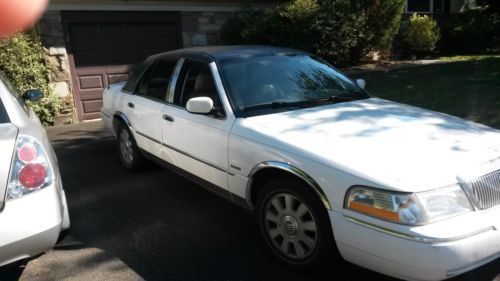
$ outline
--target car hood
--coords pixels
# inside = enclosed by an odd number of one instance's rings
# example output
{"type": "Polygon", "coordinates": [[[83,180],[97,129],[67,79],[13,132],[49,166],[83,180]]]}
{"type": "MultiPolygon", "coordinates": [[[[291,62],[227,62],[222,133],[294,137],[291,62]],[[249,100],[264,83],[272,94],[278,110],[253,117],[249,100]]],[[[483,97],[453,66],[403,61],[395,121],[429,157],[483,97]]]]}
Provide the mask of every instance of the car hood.
{"type": "Polygon", "coordinates": [[[0,181],[0,212],[3,208],[6,188],[7,186],[12,159],[14,149],[17,135],[18,133],[18,129],[10,123],[0,124],[0,181]]]}
{"type": "Polygon", "coordinates": [[[434,189],[456,183],[459,176],[464,178],[478,176],[500,168],[500,131],[482,125],[444,114],[375,98],[363,100],[355,101],[247,118],[243,123],[246,128],[252,130],[256,141],[296,154],[375,183],[381,187],[396,190],[412,192],[434,189]]]}

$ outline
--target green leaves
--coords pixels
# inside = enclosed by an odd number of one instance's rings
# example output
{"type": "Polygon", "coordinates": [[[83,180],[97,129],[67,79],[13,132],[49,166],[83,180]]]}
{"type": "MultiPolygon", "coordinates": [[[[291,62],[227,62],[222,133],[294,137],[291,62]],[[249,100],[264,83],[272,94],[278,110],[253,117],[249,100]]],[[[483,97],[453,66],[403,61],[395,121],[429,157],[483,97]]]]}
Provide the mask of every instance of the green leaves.
{"type": "Polygon", "coordinates": [[[407,50],[407,52],[410,52],[414,54],[421,53],[428,53],[434,50],[436,46],[437,41],[439,40],[440,34],[439,28],[436,22],[430,17],[426,15],[421,15],[413,14],[410,18],[408,22],[405,22],[402,26],[402,39],[404,46],[407,50]]]}
{"type": "Polygon", "coordinates": [[[346,0],[293,0],[275,8],[262,11],[245,10],[240,16],[230,20],[223,29],[222,38],[226,43],[235,44],[260,44],[280,46],[302,49],[316,54],[339,66],[354,64],[362,57],[375,48],[389,49],[392,43],[393,38],[399,27],[400,19],[404,5],[404,0],[360,0],[356,1],[346,0]]]}
{"type": "Polygon", "coordinates": [[[11,81],[18,91],[22,93],[30,89],[40,89],[45,93],[45,97],[41,101],[33,103],[28,103],[38,116],[43,125],[47,126],[53,124],[53,118],[62,106],[60,99],[52,94],[52,90],[49,85],[49,71],[45,59],[45,53],[38,37],[33,30],[25,33],[18,33],[7,39],[0,41],[0,68],[11,81]]]}

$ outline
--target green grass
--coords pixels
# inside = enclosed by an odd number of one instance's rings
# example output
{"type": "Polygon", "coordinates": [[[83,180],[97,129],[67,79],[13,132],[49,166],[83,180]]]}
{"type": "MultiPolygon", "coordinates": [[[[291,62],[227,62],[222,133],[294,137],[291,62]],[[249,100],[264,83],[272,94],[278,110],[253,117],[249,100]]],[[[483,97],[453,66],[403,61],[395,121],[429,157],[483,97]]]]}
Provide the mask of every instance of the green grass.
{"type": "Polygon", "coordinates": [[[500,55],[460,55],[456,56],[452,56],[440,57],[436,60],[448,62],[463,61],[483,60],[488,59],[500,58],[500,55]]]}
{"type": "Polygon", "coordinates": [[[500,129],[500,57],[488,57],[483,59],[451,62],[443,64],[431,65],[385,71],[379,71],[368,73],[351,75],[355,78],[364,78],[368,84],[366,88],[373,96],[408,104],[446,113],[484,124],[495,128],[500,129]]]}

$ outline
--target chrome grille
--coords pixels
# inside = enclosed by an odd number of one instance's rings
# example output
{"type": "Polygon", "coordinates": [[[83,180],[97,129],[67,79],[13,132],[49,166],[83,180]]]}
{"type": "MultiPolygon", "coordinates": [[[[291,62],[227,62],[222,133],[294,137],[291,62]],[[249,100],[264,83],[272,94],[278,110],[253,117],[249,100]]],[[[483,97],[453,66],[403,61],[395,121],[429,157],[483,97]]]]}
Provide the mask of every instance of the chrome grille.
{"type": "Polygon", "coordinates": [[[491,208],[500,205],[500,170],[487,174],[474,180],[469,183],[469,191],[471,198],[474,202],[477,208],[483,210],[491,208]]]}

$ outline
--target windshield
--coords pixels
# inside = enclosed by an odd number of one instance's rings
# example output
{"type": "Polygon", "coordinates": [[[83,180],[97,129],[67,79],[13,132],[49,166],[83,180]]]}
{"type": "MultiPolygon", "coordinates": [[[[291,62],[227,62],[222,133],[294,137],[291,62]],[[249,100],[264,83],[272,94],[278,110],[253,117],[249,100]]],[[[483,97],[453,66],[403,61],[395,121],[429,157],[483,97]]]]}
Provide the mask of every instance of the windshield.
{"type": "Polygon", "coordinates": [[[245,112],[253,110],[285,108],[289,109],[322,105],[328,103],[348,101],[368,98],[368,95],[348,78],[323,61],[305,54],[295,55],[280,55],[233,59],[220,62],[221,72],[232,102],[237,110],[245,112]]]}

